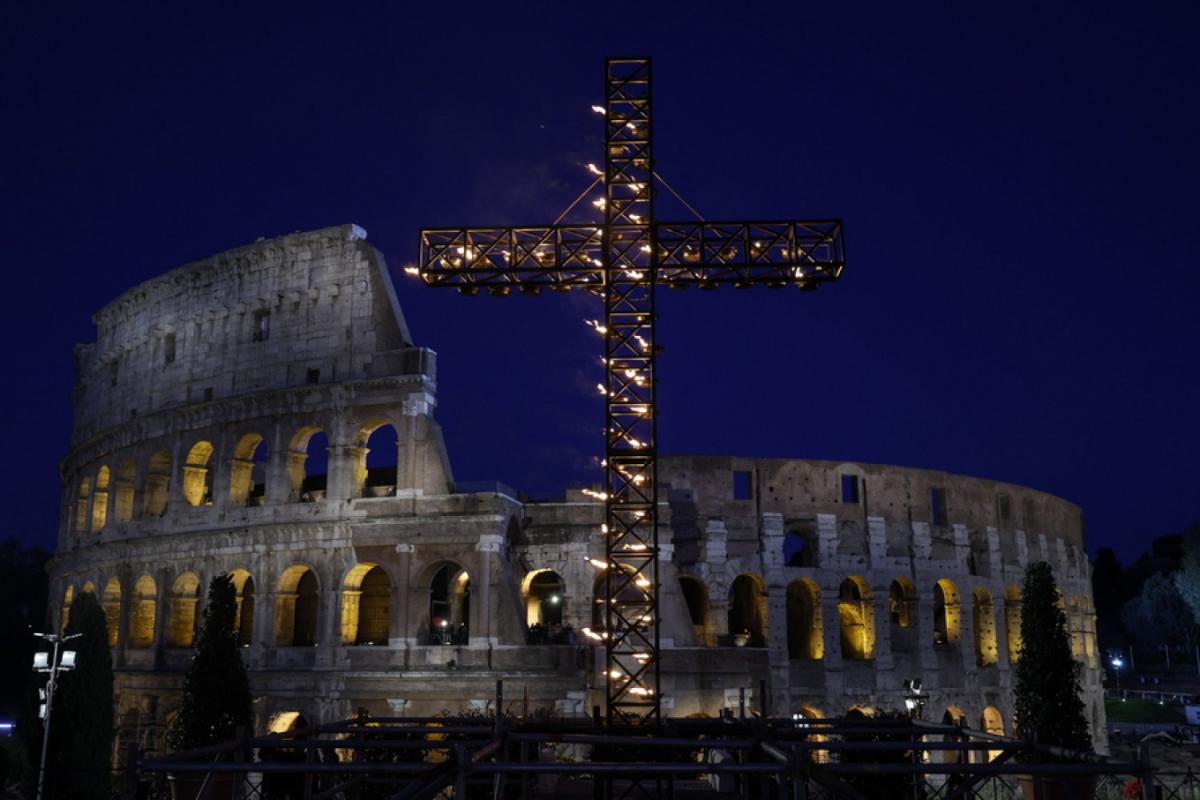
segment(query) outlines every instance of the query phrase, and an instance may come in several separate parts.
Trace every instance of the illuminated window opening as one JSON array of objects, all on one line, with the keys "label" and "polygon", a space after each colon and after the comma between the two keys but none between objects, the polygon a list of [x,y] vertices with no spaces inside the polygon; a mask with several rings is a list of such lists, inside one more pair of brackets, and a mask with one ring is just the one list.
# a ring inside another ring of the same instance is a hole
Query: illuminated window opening
[{"label": "illuminated window opening", "polygon": [[328,439],[326,435],[321,429],[314,427],[304,427],[294,435],[288,451],[288,469],[293,501],[306,502],[315,502],[324,499],[327,485]]},{"label": "illuminated window opening", "polygon": [[157,589],[155,580],[150,575],[142,575],[135,584],[131,605],[131,616],[129,634],[129,646],[135,648],[148,648],[154,643],[157,611]]},{"label": "illuminated window opening", "polygon": [[171,471],[171,457],[165,449],[161,449],[154,452],[150,458],[146,476],[144,490],[143,513],[149,517],[161,517],[167,509],[169,496],[169,483]]},{"label": "illuminated window opening", "polygon": [[235,445],[233,458],[230,464],[230,488],[229,503],[231,507],[257,506],[262,504],[265,493],[265,475],[268,452],[266,440],[259,433],[249,433],[242,436]]},{"label": "illuminated window opening", "polygon": [[199,597],[199,578],[195,573],[187,572],[177,577],[172,587],[169,610],[168,633],[168,641],[171,647],[186,648],[194,646],[197,629],[197,609]]},{"label": "illuminated window opening", "polygon": [[351,496],[358,497],[379,497],[395,495],[397,486],[399,443],[396,428],[384,419],[378,419],[359,429],[351,453],[353,463],[354,483]]},{"label": "illuminated window opening", "polygon": [[115,483],[115,518],[118,523],[124,523],[132,520],[134,513],[134,497],[137,467],[133,460],[127,458],[118,467]]},{"label": "illuminated window opening", "polygon": [[101,603],[106,619],[108,642],[110,647],[116,646],[119,640],[119,630],[121,614],[121,588],[119,580],[115,577],[109,579],[105,586]]},{"label": "illuminated window opening", "polygon": [[873,596],[869,586],[863,578],[856,576],[845,578],[840,586],[838,606],[842,655],[845,660],[869,660],[874,658],[875,636]]},{"label": "illuminated window opening", "polygon": [[433,575],[430,585],[429,620],[430,639],[432,644],[446,644],[465,645],[469,643],[470,616],[470,579],[468,573],[459,565],[451,563],[443,566]]},{"label": "illuminated window opening", "polygon": [[212,505],[213,500],[212,489],[212,472],[208,466],[214,449],[211,442],[201,440],[192,446],[187,455],[183,469],[183,489],[184,497],[191,506]]},{"label": "illuminated window opening", "polygon": [[92,502],[91,529],[97,532],[101,531],[107,524],[108,500],[108,492],[110,480],[110,469],[106,466],[101,466],[97,474]]},{"label": "illuminated window opening", "polygon": [[228,574],[233,581],[235,592],[235,628],[237,641],[240,646],[248,646],[253,643],[255,596],[255,584],[248,571],[241,569],[235,569]]},{"label": "illuminated window opening", "polygon": [[746,644],[751,647],[764,647],[766,642],[767,599],[765,587],[757,575],[747,573],[738,576],[731,585],[729,597],[728,630],[736,645],[739,637],[746,636]]},{"label": "illuminated window opening", "polygon": [[934,627],[933,636],[935,645],[945,645],[959,642],[961,629],[961,611],[958,590],[954,583],[948,579],[939,579],[935,585],[934,590]]},{"label": "illuminated window opening", "polygon": [[317,643],[318,605],[318,585],[312,570],[302,565],[294,565],[285,570],[280,580],[280,589],[276,595],[276,618],[275,623],[276,643],[281,646],[310,647]]},{"label": "illuminated window opening", "polygon": [[805,577],[793,581],[788,585],[786,613],[788,636],[788,650],[789,660],[822,660],[824,653],[823,624],[819,584]]},{"label": "illuminated window opening", "polygon": [[356,565],[346,576],[342,593],[341,626],[341,640],[343,644],[362,646],[387,646],[390,633],[391,585],[389,575],[378,565],[366,563]]}]

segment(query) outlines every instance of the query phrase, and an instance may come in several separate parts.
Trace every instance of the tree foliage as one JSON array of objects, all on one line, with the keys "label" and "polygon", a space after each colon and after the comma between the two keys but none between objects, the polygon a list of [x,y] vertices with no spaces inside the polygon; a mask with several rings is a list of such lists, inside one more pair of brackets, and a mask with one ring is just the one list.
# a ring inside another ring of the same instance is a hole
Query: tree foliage
[{"label": "tree foliage", "polygon": [[76,666],[74,670],[60,674],[60,684],[54,699],[51,752],[53,756],[54,774],[46,777],[48,785],[53,782],[52,796],[66,800],[109,800],[114,734],[113,672],[105,613],[92,592],[80,592],[72,601],[66,635],[81,634],[80,638],[69,641],[65,647],[76,652]]},{"label": "tree foliage", "polygon": [[1184,533],[1184,552],[1180,570],[1174,574],[1174,583],[1181,597],[1192,613],[1194,622],[1200,625],[1200,523],[1195,523]]},{"label": "tree foliage", "polygon": [[1035,561],[1026,568],[1022,599],[1021,622],[1022,650],[1016,669],[1015,712],[1019,735],[1023,738],[1036,740],[1040,743],[1084,750],[1091,750],[1091,738],[1081,695],[1080,675],[1081,665],[1073,659],[1065,615],[1059,604],[1057,587],[1049,564]]},{"label": "tree foliage", "polygon": [[202,626],[197,637],[196,651],[185,677],[181,707],[168,732],[168,744],[175,750],[190,749],[233,739],[239,727],[249,727],[252,719],[251,699],[247,674],[243,665],[234,625],[237,611],[235,587],[231,579],[223,575],[214,578],[210,585]]},{"label": "tree foliage", "polygon": [[1139,644],[1150,647],[1158,647],[1174,645],[1190,645],[1194,639],[1196,627],[1193,611],[1177,586],[1186,582],[1178,580],[1182,572],[1170,573],[1158,573],[1149,577],[1142,586],[1140,593],[1126,602],[1121,610],[1121,619],[1126,628]]}]

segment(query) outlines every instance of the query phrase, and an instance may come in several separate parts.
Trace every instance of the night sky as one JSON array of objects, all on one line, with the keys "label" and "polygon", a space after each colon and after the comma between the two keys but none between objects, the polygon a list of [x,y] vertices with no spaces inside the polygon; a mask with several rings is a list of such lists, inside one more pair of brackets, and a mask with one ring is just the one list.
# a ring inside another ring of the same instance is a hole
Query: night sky
[{"label": "night sky", "polygon": [[[1025,484],[1066,497],[1085,508],[1091,549],[1110,544],[1128,559],[1156,536],[1200,518],[1197,461],[1200,130],[1199,14],[1194,4],[1037,4],[913,3],[651,4],[626,20],[596,3],[440,5],[290,4],[0,5],[0,176],[6,458],[0,459],[0,534],[52,546],[58,505],[58,466],[69,439],[73,343],[94,339],[90,314],[131,286],[190,260],[269,236],[348,222],[360,223],[388,259],[413,336],[440,354],[439,417],[458,480],[501,480],[543,497],[600,477],[599,339],[581,321],[601,314],[598,301],[579,294],[497,299],[426,289],[400,270],[415,259],[419,226],[549,224],[590,181],[583,165],[601,161],[602,122],[588,107],[601,101],[604,57],[649,54],[654,60],[657,170],[708,219],[843,218],[849,263],[842,281],[812,294],[790,290],[660,292],[660,440],[665,451],[839,459],[931,467]],[[687,219],[687,212],[663,195],[658,219]]]}]

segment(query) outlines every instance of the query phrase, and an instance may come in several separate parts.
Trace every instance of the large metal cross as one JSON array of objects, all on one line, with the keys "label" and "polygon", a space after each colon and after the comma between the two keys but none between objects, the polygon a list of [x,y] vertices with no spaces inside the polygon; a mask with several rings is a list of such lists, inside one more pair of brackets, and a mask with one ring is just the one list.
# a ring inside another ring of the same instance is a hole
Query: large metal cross
[{"label": "large metal cross", "polygon": [[840,276],[844,266],[841,221],[717,222],[656,222],[654,218],[655,174],[652,146],[651,64],[649,58],[610,58],[606,63],[604,109],[605,137],[603,225],[558,225],[527,227],[422,229],[418,272],[427,285],[457,288],[466,294],[508,295],[513,289],[534,295],[543,290],[587,289],[603,297],[605,316],[597,330],[603,334],[606,406],[604,563],[605,629],[586,633],[605,642],[606,711],[609,724],[656,721],[661,711],[659,642],[655,363],[655,286],[660,283],[672,288],[764,285],[813,289]]}]

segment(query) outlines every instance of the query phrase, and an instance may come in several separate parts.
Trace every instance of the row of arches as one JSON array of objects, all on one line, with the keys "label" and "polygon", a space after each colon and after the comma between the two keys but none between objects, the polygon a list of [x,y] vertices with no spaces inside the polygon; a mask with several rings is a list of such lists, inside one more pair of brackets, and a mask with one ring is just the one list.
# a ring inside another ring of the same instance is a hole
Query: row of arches
[{"label": "row of arches", "polygon": [[[150,648],[157,643],[160,605],[167,615],[163,632],[168,647],[185,648],[194,646],[198,627],[201,583],[197,572],[188,571],[178,575],[160,600],[157,581],[149,573],[138,577],[127,598],[117,577],[107,579],[99,598],[106,617],[110,647],[119,645],[123,615],[128,621],[126,645],[131,648]],[[392,636],[393,581],[384,568],[374,563],[359,563],[346,574],[339,592],[339,640],[342,645],[387,646]],[[295,563],[284,569],[268,602],[273,603],[273,627],[271,641],[275,646],[312,647],[319,643],[321,605],[318,579],[312,567]],[[435,568],[429,581],[428,642],[442,644],[468,644],[470,620],[470,575],[459,565],[450,561]],[[255,581],[247,569],[240,568],[229,571],[236,593],[235,635],[239,644],[247,646],[256,642],[254,626],[257,596]],[[76,588],[70,584],[64,591],[61,624],[65,630]],[[87,580],[80,591],[96,593],[96,585]]]},{"label": "row of arches", "polygon": [[[78,478],[69,525],[74,533],[99,532],[112,523],[126,523],[138,517],[161,517],[168,508],[173,470],[171,452],[161,447],[150,455],[141,471],[135,458],[119,460],[115,472],[107,465],[100,465],[94,473]],[[267,501],[267,474],[272,458],[268,440],[259,432],[242,434],[234,445],[223,476],[218,474],[213,441],[203,439],[195,441],[186,452],[178,474],[180,495],[187,505],[194,507],[214,505],[214,484],[220,479],[226,486],[225,502],[233,508],[260,505]],[[378,497],[396,493],[399,444],[396,428],[386,418],[377,418],[360,427],[346,449],[351,473],[351,497]],[[328,487],[329,443],[327,432],[317,426],[303,426],[293,434],[285,448],[274,456],[285,461],[287,498],[271,498],[275,502],[309,502],[322,499]]]}]

